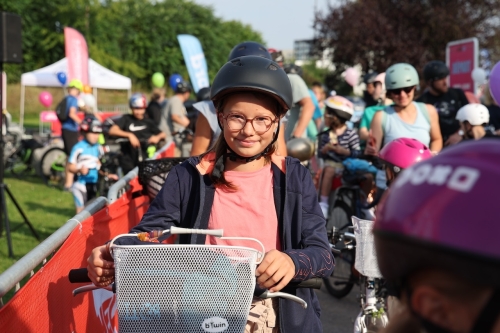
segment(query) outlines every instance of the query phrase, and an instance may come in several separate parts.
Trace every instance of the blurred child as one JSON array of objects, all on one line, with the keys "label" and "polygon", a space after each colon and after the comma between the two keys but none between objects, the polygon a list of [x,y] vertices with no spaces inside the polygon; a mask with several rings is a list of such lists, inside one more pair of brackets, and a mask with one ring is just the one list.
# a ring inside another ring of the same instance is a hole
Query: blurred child
[{"label": "blurred child", "polygon": [[320,205],[326,218],[329,210],[328,198],[332,188],[332,183],[336,178],[335,188],[341,186],[341,177],[344,167],[342,163],[347,157],[358,157],[361,153],[358,134],[353,130],[348,128],[346,123],[352,116],[354,111],[352,103],[344,97],[338,96],[333,96],[325,100],[325,124],[329,129],[319,134],[319,146],[318,144],[319,157],[324,159],[324,166],[322,181],[320,185]]}]

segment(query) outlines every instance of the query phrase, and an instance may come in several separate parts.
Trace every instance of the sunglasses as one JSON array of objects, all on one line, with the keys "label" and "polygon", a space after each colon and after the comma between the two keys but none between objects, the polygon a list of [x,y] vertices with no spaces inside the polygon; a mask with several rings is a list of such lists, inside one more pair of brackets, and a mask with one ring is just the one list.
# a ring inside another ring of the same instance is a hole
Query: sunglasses
[{"label": "sunglasses", "polygon": [[404,88],[392,89],[386,91],[390,94],[399,95],[400,95],[403,90],[407,95],[411,93],[415,88],[415,86],[410,86],[412,87],[406,87]]}]

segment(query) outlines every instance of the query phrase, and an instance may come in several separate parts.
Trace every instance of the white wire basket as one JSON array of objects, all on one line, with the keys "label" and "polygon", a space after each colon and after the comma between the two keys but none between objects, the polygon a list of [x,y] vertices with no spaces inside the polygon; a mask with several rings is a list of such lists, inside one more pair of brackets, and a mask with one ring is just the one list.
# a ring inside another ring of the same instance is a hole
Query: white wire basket
[{"label": "white wire basket", "polygon": [[356,240],[356,245],[355,268],[359,273],[367,277],[376,278],[383,278],[379,270],[375,248],[374,243],[374,238],[372,232],[374,221],[364,220],[358,218],[352,215],[352,221],[354,228],[354,233]]},{"label": "white wire basket", "polygon": [[113,245],[113,254],[115,262],[115,275],[119,329],[119,333],[138,332],[225,332],[243,333],[245,327],[255,287],[255,273],[259,252],[252,248],[229,246],[203,245]]}]

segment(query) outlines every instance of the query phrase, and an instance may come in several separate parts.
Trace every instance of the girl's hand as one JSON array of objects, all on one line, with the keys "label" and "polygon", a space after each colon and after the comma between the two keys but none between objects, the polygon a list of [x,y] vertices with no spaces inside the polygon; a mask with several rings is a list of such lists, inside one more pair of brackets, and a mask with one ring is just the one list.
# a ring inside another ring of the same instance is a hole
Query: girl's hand
[{"label": "girl's hand", "polygon": [[263,261],[259,265],[256,270],[257,282],[260,287],[268,289],[272,292],[276,292],[284,288],[291,280],[295,274],[295,266],[291,258],[285,253],[275,250],[271,250],[265,254]]},{"label": "girl's hand", "polygon": [[95,248],[92,252],[87,261],[88,263],[87,265],[88,275],[91,280],[96,286],[103,287],[107,286],[113,282],[115,275],[114,262],[110,255],[106,245]]},{"label": "girl's hand", "polygon": [[333,145],[331,149],[332,150],[337,154],[342,155],[350,155],[350,150],[341,146],[337,144],[335,145]]}]

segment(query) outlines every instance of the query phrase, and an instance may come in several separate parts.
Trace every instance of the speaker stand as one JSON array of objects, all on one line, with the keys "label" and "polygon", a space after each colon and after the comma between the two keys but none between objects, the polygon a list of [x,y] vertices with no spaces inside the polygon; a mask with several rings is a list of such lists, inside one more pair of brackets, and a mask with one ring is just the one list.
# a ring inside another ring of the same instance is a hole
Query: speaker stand
[{"label": "speaker stand", "polygon": [[[6,202],[6,192],[16,207],[18,211],[30,229],[32,234],[38,241],[40,238],[33,226],[28,219],[10,190],[9,189],[4,182],[4,173],[5,169],[4,156],[4,149],[5,145],[3,133],[3,125],[4,117],[3,110],[0,119],[0,208],[2,211],[0,214],[0,218],[4,217],[3,218],[5,229],[8,247],[8,254],[10,258],[14,257],[11,234],[10,224]],[[0,105],[1,105],[3,94],[2,80],[0,80]],[[3,64],[4,63],[0,62],[0,73],[4,72],[3,71]]]}]

